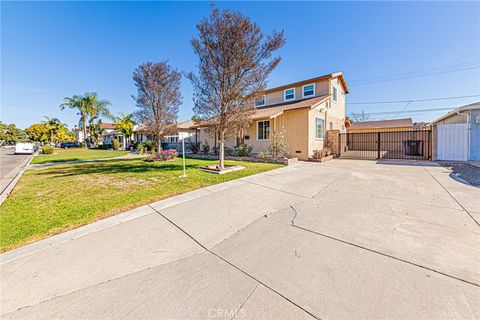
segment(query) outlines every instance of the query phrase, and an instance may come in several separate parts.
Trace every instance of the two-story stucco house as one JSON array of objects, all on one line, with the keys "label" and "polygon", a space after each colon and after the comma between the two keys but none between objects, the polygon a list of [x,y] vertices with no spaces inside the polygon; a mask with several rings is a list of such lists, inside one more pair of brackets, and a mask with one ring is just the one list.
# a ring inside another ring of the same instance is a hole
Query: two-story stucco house
[{"label": "two-story stucco house", "polygon": [[[242,142],[253,147],[252,153],[256,153],[267,150],[271,143],[272,135],[277,134],[282,134],[287,145],[290,156],[305,160],[312,156],[315,150],[319,150],[326,146],[326,130],[336,130],[345,131],[345,107],[346,95],[349,91],[343,73],[337,72],[310,79],[284,85],[266,90],[256,104],[256,111],[253,117],[250,127],[236,138],[229,139],[226,143],[226,147],[232,147]],[[199,141],[213,146],[217,144],[217,139],[208,127],[199,128]]]}]

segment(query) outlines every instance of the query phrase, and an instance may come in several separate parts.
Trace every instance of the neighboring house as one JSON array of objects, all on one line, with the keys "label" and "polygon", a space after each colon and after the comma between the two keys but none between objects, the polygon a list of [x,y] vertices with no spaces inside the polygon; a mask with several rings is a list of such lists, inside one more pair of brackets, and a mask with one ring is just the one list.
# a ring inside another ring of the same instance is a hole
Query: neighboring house
[{"label": "neighboring house", "polygon": [[[197,132],[198,130],[194,127],[195,123],[191,120],[189,120],[177,124],[177,130],[173,134],[166,136],[162,139],[162,148],[173,148],[177,149],[181,148],[181,143],[183,139],[187,146],[188,147],[192,143],[198,141]],[[148,135],[142,128],[142,124],[138,124],[134,126],[133,133],[133,141],[136,143],[144,142],[152,140]]]},{"label": "neighboring house", "polygon": [[433,152],[434,160],[451,160],[455,161],[480,160],[480,102],[479,102],[457,108],[431,122],[429,125],[432,129],[433,141]]},{"label": "neighboring house", "polygon": [[80,143],[85,141],[84,134],[82,129],[75,125],[72,130],[72,133],[73,131],[75,137],[75,141]]},{"label": "neighboring house", "polygon": [[99,144],[113,144],[113,139],[118,139],[121,145],[125,147],[125,139],[124,134],[117,131],[117,126],[113,123],[101,123],[100,126],[102,130],[102,136],[100,139]]},{"label": "neighboring house", "polygon": [[[101,123],[100,126],[102,130],[102,135],[98,142],[99,145],[112,144],[114,139],[118,139],[122,148],[125,148],[125,138],[123,133],[121,133],[116,130],[117,126],[113,123]],[[75,141],[80,142],[84,142],[85,140],[83,130],[76,126],[72,130],[75,135]]]},{"label": "neighboring house", "polygon": [[[322,149],[326,144],[326,130],[334,130],[345,131],[345,96],[349,91],[343,73],[338,72],[306,80],[288,84],[266,90],[256,104],[256,110],[253,116],[251,125],[243,132],[239,132],[238,136],[230,139],[226,143],[226,147],[234,147],[240,143],[244,143],[253,147],[253,153],[267,151],[271,143],[272,135],[277,134],[283,135],[290,155],[306,161],[317,150]],[[212,128],[200,125],[198,140],[202,143],[206,142],[212,147],[218,144],[218,140]]]},{"label": "neighboring house", "polygon": [[384,132],[400,130],[414,130],[414,126],[411,118],[405,118],[403,119],[384,120],[376,121],[355,122],[351,122],[351,125],[347,129],[347,133],[370,132]]}]

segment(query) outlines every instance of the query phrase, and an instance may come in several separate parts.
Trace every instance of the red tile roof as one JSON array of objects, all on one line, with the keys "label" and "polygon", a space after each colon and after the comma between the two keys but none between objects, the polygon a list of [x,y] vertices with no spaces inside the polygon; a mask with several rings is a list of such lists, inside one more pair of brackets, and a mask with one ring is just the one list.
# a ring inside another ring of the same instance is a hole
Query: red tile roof
[{"label": "red tile roof", "polygon": [[413,123],[411,118],[405,118],[403,119],[386,120],[374,121],[356,122],[352,122],[348,130],[356,130],[375,129],[392,128],[409,127],[413,127]]},{"label": "red tile roof", "polygon": [[115,129],[118,127],[113,123],[102,123],[104,122],[100,123],[100,127],[104,129]]}]

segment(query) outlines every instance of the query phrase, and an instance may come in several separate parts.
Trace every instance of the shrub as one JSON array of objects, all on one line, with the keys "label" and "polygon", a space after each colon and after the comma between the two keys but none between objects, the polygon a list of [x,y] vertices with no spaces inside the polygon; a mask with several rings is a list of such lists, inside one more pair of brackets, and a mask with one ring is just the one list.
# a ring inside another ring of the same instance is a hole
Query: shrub
[{"label": "shrub", "polygon": [[147,150],[152,151],[152,150],[155,151],[157,147],[157,143],[154,141],[147,141],[143,142],[143,143]]},{"label": "shrub", "polygon": [[323,150],[322,150],[325,155],[326,156],[330,156],[332,153],[332,149],[329,147],[324,147]]},{"label": "shrub", "polygon": [[54,152],[54,147],[52,146],[46,146],[42,147],[42,153],[45,154],[53,154]]},{"label": "shrub", "polygon": [[120,147],[120,143],[118,139],[114,139],[113,141],[112,148],[113,146],[113,150],[118,150]]},{"label": "shrub", "polygon": [[231,156],[233,152],[232,148],[226,147],[224,147],[224,150],[225,156]]},{"label": "shrub", "polygon": [[178,155],[177,150],[173,149],[168,149],[170,150],[163,150],[159,152],[153,154],[147,157],[146,161],[150,162],[163,161],[172,160],[176,159]]},{"label": "shrub", "polygon": [[275,133],[272,137],[272,142],[268,149],[269,153],[271,154],[274,159],[276,159],[280,157],[287,157],[288,155],[288,150],[282,133]]},{"label": "shrub", "polygon": [[313,158],[319,160],[323,158],[332,154],[332,152],[331,148],[327,147],[322,148],[324,149],[319,150],[315,150],[314,149]]},{"label": "shrub", "polygon": [[248,156],[251,152],[253,148],[251,146],[244,144],[240,144],[240,145],[236,147],[236,151],[238,156]]},{"label": "shrub", "polygon": [[197,154],[199,153],[200,149],[200,144],[198,141],[197,143],[193,143],[190,145],[190,149],[192,153]]},{"label": "shrub", "polygon": [[205,139],[205,144],[202,145],[202,150],[205,155],[207,155],[209,153],[210,149],[210,147],[207,141]]},{"label": "shrub", "polygon": [[215,155],[218,155],[219,151],[219,147],[215,146],[212,148],[212,149]]},{"label": "shrub", "polygon": [[112,144],[103,144],[101,145],[100,145],[96,148],[106,150],[113,148]]},{"label": "shrub", "polygon": [[257,157],[261,159],[265,159],[267,156],[267,152],[263,151],[259,151],[261,152],[258,152]]},{"label": "shrub", "polygon": [[142,145],[144,144],[138,144],[138,145],[136,149],[139,154],[143,154],[145,150],[144,146]]}]

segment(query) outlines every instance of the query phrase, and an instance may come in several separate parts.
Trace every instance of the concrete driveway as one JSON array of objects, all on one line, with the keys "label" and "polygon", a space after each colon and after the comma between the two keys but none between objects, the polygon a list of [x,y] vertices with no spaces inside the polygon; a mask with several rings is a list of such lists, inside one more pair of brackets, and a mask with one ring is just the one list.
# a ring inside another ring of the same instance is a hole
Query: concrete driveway
[{"label": "concrete driveway", "polygon": [[452,179],[446,169],[431,163],[336,160],[323,164],[304,163],[202,189],[133,210],[2,255],[1,276],[1,319],[102,318],[127,319],[327,319],[466,319],[480,319],[480,189]]}]

